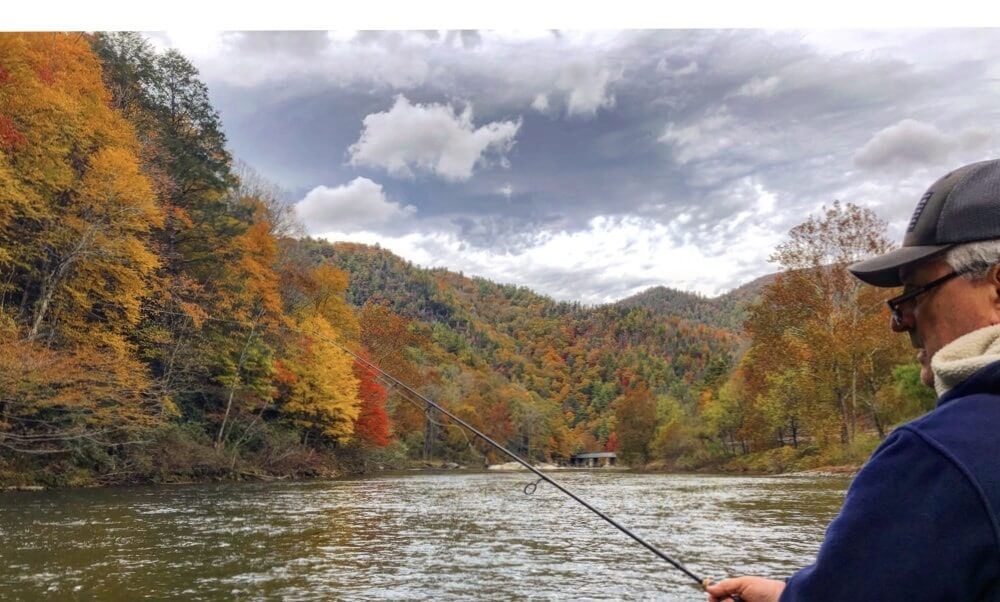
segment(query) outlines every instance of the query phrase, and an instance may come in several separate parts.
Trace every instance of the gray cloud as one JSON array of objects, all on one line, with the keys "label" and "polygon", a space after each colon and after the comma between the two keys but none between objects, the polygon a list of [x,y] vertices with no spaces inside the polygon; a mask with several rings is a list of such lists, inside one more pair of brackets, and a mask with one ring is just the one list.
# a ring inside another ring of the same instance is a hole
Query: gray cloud
[{"label": "gray cloud", "polygon": [[910,119],[905,119],[894,125],[877,132],[857,153],[854,157],[855,164],[865,169],[876,169],[895,164],[933,164],[939,162],[948,156],[957,145],[956,140],[942,132],[933,125]]},{"label": "gray cloud", "polygon": [[992,131],[983,127],[970,127],[954,133],[943,131],[932,124],[909,119],[905,119],[876,133],[854,156],[854,164],[861,168],[871,170],[896,168],[909,169],[917,167],[938,165],[948,160],[957,152],[972,153],[984,150],[992,138]]}]

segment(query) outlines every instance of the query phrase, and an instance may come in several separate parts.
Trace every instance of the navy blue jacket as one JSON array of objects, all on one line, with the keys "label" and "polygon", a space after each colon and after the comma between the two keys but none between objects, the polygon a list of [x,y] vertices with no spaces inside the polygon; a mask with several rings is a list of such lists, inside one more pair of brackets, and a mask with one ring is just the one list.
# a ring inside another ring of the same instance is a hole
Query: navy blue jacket
[{"label": "navy blue jacket", "polygon": [[1000,600],[1000,363],[996,362],[986,366],[940,398],[934,411],[895,430],[874,453],[850,486],[841,512],[829,527],[815,563],[790,577],[780,602],[855,601],[941,601]]}]

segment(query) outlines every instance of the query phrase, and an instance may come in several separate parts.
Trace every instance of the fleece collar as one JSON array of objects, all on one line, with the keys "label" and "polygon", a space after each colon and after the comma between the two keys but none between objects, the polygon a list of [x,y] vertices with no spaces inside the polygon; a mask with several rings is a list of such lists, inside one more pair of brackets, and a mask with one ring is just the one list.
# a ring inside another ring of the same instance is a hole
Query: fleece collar
[{"label": "fleece collar", "polygon": [[1000,325],[994,325],[973,331],[956,339],[938,351],[931,360],[931,368],[934,374],[935,389],[940,397],[982,368],[1000,360]]}]

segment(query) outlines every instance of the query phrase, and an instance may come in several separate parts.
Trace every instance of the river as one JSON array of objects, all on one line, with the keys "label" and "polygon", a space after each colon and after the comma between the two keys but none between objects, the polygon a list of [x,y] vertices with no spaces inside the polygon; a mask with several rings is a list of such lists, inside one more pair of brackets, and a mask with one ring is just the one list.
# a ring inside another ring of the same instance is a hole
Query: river
[{"label": "river", "polygon": [[[534,495],[524,495],[523,486],[532,481],[526,473],[393,474],[362,479],[284,483],[210,484],[0,493],[0,599],[392,600],[704,600],[703,594],[682,574],[550,486],[542,483]],[[646,474],[610,471],[561,471],[552,476],[701,576],[716,577],[746,573],[782,578],[813,559],[825,529],[838,510],[849,482],[847,478],[793,476],[761,477]]]}]

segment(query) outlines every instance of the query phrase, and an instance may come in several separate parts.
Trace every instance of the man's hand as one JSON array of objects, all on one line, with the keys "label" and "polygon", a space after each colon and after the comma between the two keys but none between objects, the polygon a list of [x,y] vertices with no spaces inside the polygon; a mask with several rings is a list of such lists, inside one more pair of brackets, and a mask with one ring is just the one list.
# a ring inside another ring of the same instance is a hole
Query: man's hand
[{"label": "man's hand", "polygon": [[708,598],[709,602],[719,602],[730,599],[734,594],[738,594],[744,602],[777,602],[785,586],[785,582],[755,577],[738,577],[740,578],[725,579],[716,584],[707,586]]}]

